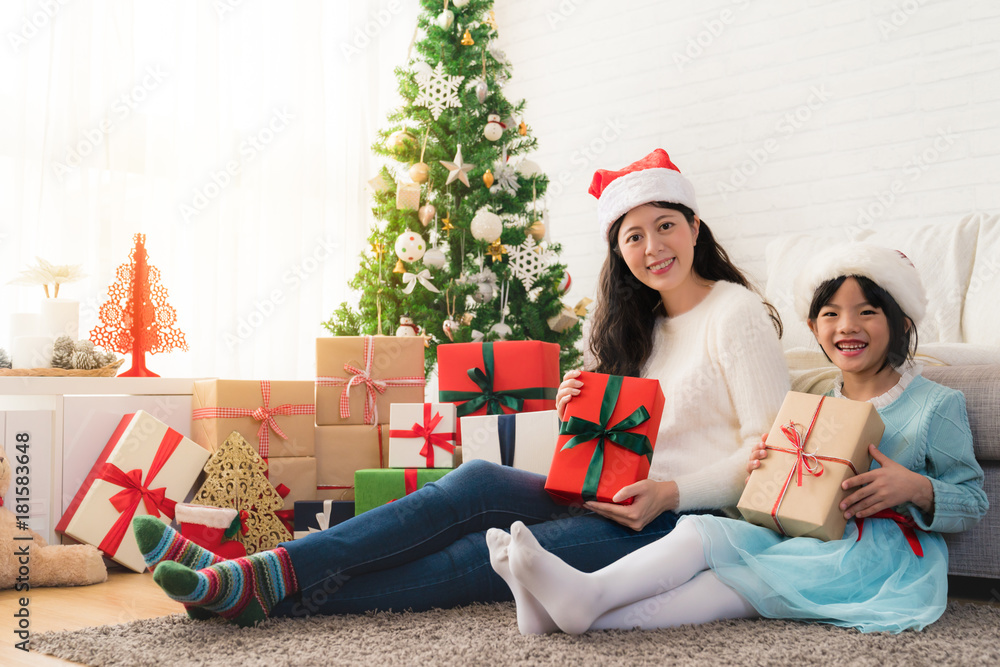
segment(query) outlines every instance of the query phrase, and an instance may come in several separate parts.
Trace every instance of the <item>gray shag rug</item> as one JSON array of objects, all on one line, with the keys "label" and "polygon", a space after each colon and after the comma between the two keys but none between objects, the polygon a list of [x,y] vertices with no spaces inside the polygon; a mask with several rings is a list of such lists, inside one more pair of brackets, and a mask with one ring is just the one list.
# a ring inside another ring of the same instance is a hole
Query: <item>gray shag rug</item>
[{"label": "gray shag rug", "polygon": [[513,603],[483,604],[449,610],[271,620],[255,629],[240,629],[218,620],[196,621],[177,615],[76,631],[42,633],[32,638],[33,650],[88,665],[113,666],[192,665],[230,667],[278,667],[294,665],[364,665],[368,667],[410,666],[416,664],[447,665],[593,665],[616,664],[639,665],[907,665],[997,665],[1000,659],[1000,606],[951,603],[941,619],[921,632],[867,634],[826,625],[769,620],[721,621],[703,625],[651,631],[602,631],[574,637],[561,634],[525,637],[518,634]]}]

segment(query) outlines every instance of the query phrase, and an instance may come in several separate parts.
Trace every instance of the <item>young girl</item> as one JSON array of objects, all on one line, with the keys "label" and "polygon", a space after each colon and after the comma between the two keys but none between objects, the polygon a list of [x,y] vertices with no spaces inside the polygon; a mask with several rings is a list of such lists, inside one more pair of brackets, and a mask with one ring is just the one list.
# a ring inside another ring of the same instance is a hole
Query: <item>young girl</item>
[{"label": "young girl", "polygon": [[[485,530],[519,521],[529,525],[537,541],[579,569],[594,571],[672,531],[679,512],[711,511],[735,505],[740,493],[745,463],[761,432],[769,427],[790,384],[776,329],[779,325],[700,220],[692,186],[661,149],[620,172],[597,172],[590,190],[598,199],[598,218],[609,253],[602,271],[590,345],[596,372],[639,375],[659,379],[667,399],[649,478],[620,490],[618,499],[635,498],[630,506],[588,502],[586,510],[555,504],[544,490],[545,476],[478,461],[467,462],[434,484],[333,527],[245,558],[224,562],[187,541],[158,520],[140,516],[133,523],[137,541],[158,584],[173,598],[185,603],[194,617],[218,614],[241,625],[251,625],[269,616],[352,613],[370,610],[446,608],[477,601],[511,600],[510,588],[491,570]],[[571,371],[556,394],[560,409],[581,384]]]},{"label": "young girl", "polygon": [[[578,571],[543,549],[522,524],[514,523],[510,535],[495,529],[488,534],[494,568],[515,582],[519,621],[523,610],[534,632],[545,632],[554,625],[569,634],[595,629],[655,628],[723,619],[758,616],[818,621],[872,632],[923,628],[944,613],[947,591],[947,551],[941,532],[958,532],[973,526],[988,510],[981,467],[975,461],[963,394],[914,375],[905,365],[917,343],[916,326],[927,304],[916,270],[900,252],[868,245],[833,248],[812,262],[796,283],[796,306],[830,360],[842,370],[842,382],[830,394],[873,403],[886,426],[880,446],[868,446],[874,460],[870,471],[845,480],[843,487],[849,493],[839,507],[849,521],[843,540],[825,542],[812,538],[788,538],[741,520],[704,516],[683,517],[671,534],[590,575]],[[753,471],[766,455],[763,442],[756,447],[746,469]]]}]

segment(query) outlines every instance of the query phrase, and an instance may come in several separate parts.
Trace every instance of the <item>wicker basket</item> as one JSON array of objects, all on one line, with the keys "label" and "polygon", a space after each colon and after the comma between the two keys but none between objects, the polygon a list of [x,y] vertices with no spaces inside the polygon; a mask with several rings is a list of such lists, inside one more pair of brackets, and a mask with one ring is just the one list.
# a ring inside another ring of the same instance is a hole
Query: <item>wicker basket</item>
[{"label": "wicker basket", "polygon": [[112,364],[99,368],[90,370],[74,369],[46,368],[16,369],[0,369],[0,377],[5,376],[38,377],[114,377],[125,360],[123,357]]}]

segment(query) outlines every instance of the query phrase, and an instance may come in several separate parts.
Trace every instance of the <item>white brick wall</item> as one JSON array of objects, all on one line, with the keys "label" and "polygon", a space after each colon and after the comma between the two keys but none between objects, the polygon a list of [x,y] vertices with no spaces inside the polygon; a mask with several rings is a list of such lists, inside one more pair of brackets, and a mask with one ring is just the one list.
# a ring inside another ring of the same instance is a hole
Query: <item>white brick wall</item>
[{"label": "white brick wall", "polygon": [[769,240],[783,233],[856,228],[860,222],[874,229],[897,222],[956,222],[972,210],[997,211],[1000,201],[1000,3],[983,0],[855,0],[802,2],[798,0],[497,0],[501,42],[513,64],[515,74],[505,91],[510,99],[527,99],[526,119],[539,139],[539,151],[533,156],[554,182],[548,199],[550,239],[561,242],[575,284],[568,301],[593,294],[605,249],[596,241],[595,200],[585,192],[595,168],[619,168],[657,147],[664,147],[696,185],[702,214],[736,260],[763,285],[763,250]]}]

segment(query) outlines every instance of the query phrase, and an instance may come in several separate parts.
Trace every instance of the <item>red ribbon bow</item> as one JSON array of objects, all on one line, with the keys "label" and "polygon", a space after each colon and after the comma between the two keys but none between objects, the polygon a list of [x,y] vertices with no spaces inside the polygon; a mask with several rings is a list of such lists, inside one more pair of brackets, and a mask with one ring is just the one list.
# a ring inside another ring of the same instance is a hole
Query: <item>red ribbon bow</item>
[{"label": "red ribbon bow", "polygon": [[456,437],[455,432],[448,432],[434,433],[436,428],[443,418],[441,414],[436,412],[432,418],[431,414],[431,403],[423,403],[423,424],[415,422],[410,430],[400,429],[390,429],[390,437],[415,438],[423,438],[424,442],[419,454],[425,458],[427,468],[435,468],[434,447],[439,447],[450,453],[454,453],[455,447],[453,443]]},{"label": "red ribbon bow", "polygon": [[771,510],[771,516],[780,534],[786,535],[777,515],[793,476],[797,478],[797,486],[802,486],[803,476],[803,470],[816,477],[822,476],[824,469],[822,461],[837,462],[848,466],[857,475],[857,469],[849,459],[829,456],[823,456],[813,453],[806,452],[804,448],[820,413],[825,397],[820,397],[812,419],[804,435],[800,433],[798,425],[791,421],[786,425],[781,427],[782,432],[791,444],[793,448],[784,448],[765,444],[766,449],[792,454],[796,459]]},{"label": "red ribbon bow", "polygon": [[270,381],[260,381],[263,404],[256,408],[242,408],[220,407],[199,408],[192,412],[192,419],[231,418],[239,418],[249,416],[260,422],[257,435],[259,443],[259,453],[266,461],[269,457],[269,429],[285,441],[287,437],[281,429],[274,417],[283,416],[315,414],[315,404],[284,404],[273,407],[269,406],[271,390]]},{"label": "red ribbon bow", "polygon": [[[903,533],[914,554],[919,557],[923,557],[923,550],[915,531],[924,529],[917,525],[911,516],[905,516],[891,509],[884,509],[866,518],[882,518],[889,519],[895,522]],[[857,519],[858,532],[857,541],[861,540],[864,522],[864,518]]]},{"label": "red ribbon bow", "polygon": [[374,354],[374,341],[372,336],[364,336],[364,370],[345,362],[344,369],[349,377],[321,376],[317,377],[316,382],[317,386],[343,386],[344,390],[341,395],[340,402],[340,415],[342,420],[350,417],[350,398],[349,393],[352,386],[359,385],[365,386],[367,396],[364,405],[364,424],[375,424],[377,419],[377,410],[376,401],[377,395],[385,392],[388,387],[425,386],[425,378],[421,376],[404,376],[393,378],[376,379],[372,377],[372,365]]},{"label": "red ribbon bow", "polygon": [[161,513],[173,520],[176,502],[166,497],[165,486],[150,490],[149,486],[178,446],[183,436],[172,429],[168,429],[155,454],[143,484],[140,469],[133,469],[126,473],[111,462],[105,463],[98,478],[124,488],[108,500],[121,514],[98,546],[101,551],[110,556],[115,555],[140,504],[144,504],[148,514],[157,518]]}]

